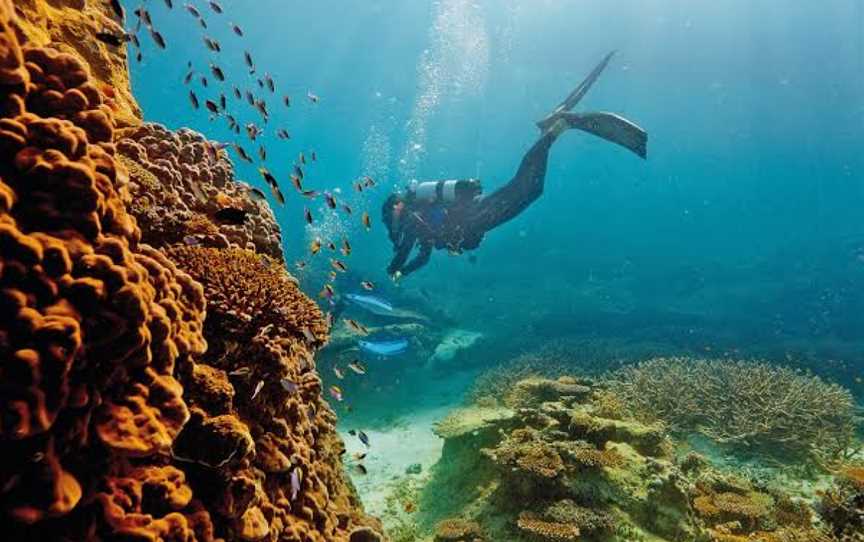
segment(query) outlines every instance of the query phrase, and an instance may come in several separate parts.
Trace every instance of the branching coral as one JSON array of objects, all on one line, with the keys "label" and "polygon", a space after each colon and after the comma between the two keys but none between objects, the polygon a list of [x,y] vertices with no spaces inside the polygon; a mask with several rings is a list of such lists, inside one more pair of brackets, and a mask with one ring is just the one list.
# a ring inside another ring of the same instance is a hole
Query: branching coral
[{"label": "branching coral", "polygon": [[[184,129],[174,132],[154,123],[123,130],[116,145],[130,173],[130,185],[133,201],[130,210],[137,219],[145,241],[160,248],[165,245],[189,242],[189,235],[199,244],[223,248],[227,246],[258,252],[282,261],[280,229],[270,208],[262,198],[254,195],[250,186],[235,181],[233,165],[225,152],[193,131]],[[245,221],[241,224],[220,223],[211,217],[226,206],[245,211]]]},{"label": "branching coral", "polygon": [[837,459],[849,450],[854,441],[856,424],[854,402],[849,392],[840,386],[827,383],[817,377],[798,373],[790,369],[764,363],[696,360],[683,358],[660,358],[619,370],[610,377],[610,384],[632,411],[644,419],[661,420],[677,431],[699,431],[719,442],[783,456],[803,456],[827,460]]},{"label": "branching coral", "polygon": [[[133,456],[143,468],[166,452],[189,415],[173,372],[177,364],[206,349],[202,334],[204,300],[201,288],[157,251],[138,244],[140,234],[123,206],[127,176],[115,160],[111,141],[114,128],[112,113],[76,56],[18,44],[10,4],[3,0],[0,5],[0,234],[0,356],[4,361],[0,376],[0,426],[6,459],[0,467],[0,497],[4,514],[14,520],[9,536],[16,540],[26,527],[28,537],[49,540],[57,537],[67,519],[69,527],[110,537],[120,531],[111,516],[90,508],[97,487],[110,482],[104,472]],[[165,521],[163,502],[155,496],[135,505],[155,522]],[[175,523],[192,522],[179,503],[174,509]],[[209,519],[193,512],[202,533],[208,531]],[[191,529],[176,527],[188,539],[195,539]],[[142,531],[154,536],[159,529],[141,525]],[[62,535],[84,539],[84,533],[72,531]]]}]

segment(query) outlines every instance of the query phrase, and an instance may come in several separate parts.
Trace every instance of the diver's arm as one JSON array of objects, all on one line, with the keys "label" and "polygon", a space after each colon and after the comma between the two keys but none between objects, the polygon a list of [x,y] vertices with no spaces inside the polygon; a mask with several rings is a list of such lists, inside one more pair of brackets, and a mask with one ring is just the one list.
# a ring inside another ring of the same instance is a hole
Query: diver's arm
[{"label": "diver's arm", "polygon": [[396,247],[395,254],[387,269],[388,274],[392,276],[397,272],[401,271],[410,254],[413,249],[416,240],[416,236],[409,234],[405,234],[400,241],[399,245]]},{"label": "diver's arm", "polygon": [[419,269],[427,264],[430,259],[432,250],[432,244],[421,244],[417,255],[406,265],[401,270],[403,277]]}]

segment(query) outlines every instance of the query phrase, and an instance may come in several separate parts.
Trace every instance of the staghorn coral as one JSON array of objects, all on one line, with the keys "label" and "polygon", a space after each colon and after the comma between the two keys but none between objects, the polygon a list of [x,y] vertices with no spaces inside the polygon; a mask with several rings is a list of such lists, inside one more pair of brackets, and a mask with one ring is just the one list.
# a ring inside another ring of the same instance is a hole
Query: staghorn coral
[{"label": "staghorn coral", "polygon": [[[282,261],[281,233],[272,211],[266,202],[252,196],[250,186],[235,181],[233,165],[225,152],[196,132],[186,129],[173,132],[157,124],[146,123],[140,126],[123,130],[118,137],[117,147],[130,174],[130,185],[133,202],[130,209],[141,227],[144,241],[161,248],[166,245],[182,243],[187,236],[193,236],[196,243],[221,248],[231,246],[265,254],[277,260]],[[223,207],[235,207],[247,212],[244,224],[220,224],[210,217]]]},{"label": "staghorn coral", "polygon": [[[206,349],[202,334],[204,303],[202,288],[155,250],[139,243],[140,233],[123,206],[127,188],[126,171],[116,163],[112,141],[115,120],[84,67],[74,55],[18,43],[11,4],[1,1],[0,12],[0,218],[0,356],[4,361],[0,377],[0,428],[5,460],[0,468],[0,501],[11,539],[116,537],[138,520],[95,505],[104,488],[111,489],[117,468],[133,457],[141,466],[121,475],[130,485],[153,483],[152,462],[162,461],[189,414],[173,369]],[[209,516],[196,509],[177,482],[174,492],[154,492],[125,510],[148,518],[137,526],[140,535],[158,539],[166,529],[188,540],[212,540]]]},{"label": "staghorn coral", "polygon": [[817,377],[798,373],[793,370],[763,363],[719,360],[712,361],[681,358],[660,358],[618,370],[609,377],[609,385],[627,404],[629,409],[642,419],[663,421],[678,432],[698,431],[721,443],[746,448],[770,455],[813,459],[821,463],[839,460],[853,448],[856,428],[854,400],[848,391],[838,385],[826,383]]},{"label": "staghorn coral", "polygon": [[40,0],[15,0],[14,6],[18,14],[17,27],[32,47],[50,47],[60,52],[74,56],[78,63],[90,73],[94,84],[102,94],[118,125],[134,125],[140,123],[141,111],[132,94],[127,66],[127,46],[113,47],[93,38],[94,33],[107,30],[119,34],[122,30],[122,22],[117,19],[107,2],[87,2],[82,0],[63,2],[47,2]]}]

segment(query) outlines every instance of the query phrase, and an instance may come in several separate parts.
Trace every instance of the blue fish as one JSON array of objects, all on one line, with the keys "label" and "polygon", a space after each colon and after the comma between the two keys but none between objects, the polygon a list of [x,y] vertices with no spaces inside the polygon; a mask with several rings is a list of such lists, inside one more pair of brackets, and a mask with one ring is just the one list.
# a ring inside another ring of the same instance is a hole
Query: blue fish
[{"label": "blue fish", "polygon": [[408,347],[408,341],[405,339],[396,339],[398,340],[378,341],[370,341],[362,340],[358,342],[358,344],[362,350],[380,356],[394,356],[402,353],[406,351]]},{"label": "blue fish", "polygon": [[370,295],[348,293],[344,295],[348,301],[374,314],[386,316],[391,314],[395,311],[393,305],[387,301],[378,297]]}]

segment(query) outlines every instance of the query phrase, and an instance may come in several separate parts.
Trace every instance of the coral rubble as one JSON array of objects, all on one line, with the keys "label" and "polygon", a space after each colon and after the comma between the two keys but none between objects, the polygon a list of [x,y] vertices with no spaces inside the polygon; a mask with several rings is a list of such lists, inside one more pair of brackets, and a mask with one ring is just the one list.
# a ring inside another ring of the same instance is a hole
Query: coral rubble
[{"label": "coral rubble", "polygon": [[[206,161],[211,144],[189,132],[173,133],[151,125],[117,131],[117,115],[136,116],[133,98],[124,105],[106,94],[81,58],[95,70],[115,69],[86,44],[62,44],[90,28],[78,25],[82,17],[104,24],[106,6],[88,7],[90,3],[0,2],[0,363],[0,433],[5,454],[0,470],[0,510],[9,540],[182,540],[381,541],[379,524],[365,516],[340,466],[344,447],[334,431],[335,417],[321,396],[313,353],[327,338],[328,327],[320,311],[301,291],[282,265],[278,231],[271,211],[234,180],[230,163],[222,154]],[[198,190],[218,203],[246,209],[250,220],[240,228],[213,224],[204,206],[184,206]],[[166,222],[152,222],[136,203],[148,197],[163,207]],[[178,242],[177,232],[195,236],[196,243]],[[41,47],[50,37],[62,50]],[[170,198],[157,199],[161,186]]]}]

